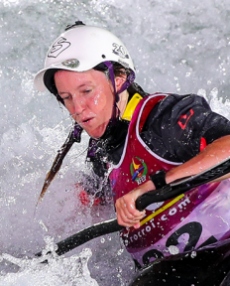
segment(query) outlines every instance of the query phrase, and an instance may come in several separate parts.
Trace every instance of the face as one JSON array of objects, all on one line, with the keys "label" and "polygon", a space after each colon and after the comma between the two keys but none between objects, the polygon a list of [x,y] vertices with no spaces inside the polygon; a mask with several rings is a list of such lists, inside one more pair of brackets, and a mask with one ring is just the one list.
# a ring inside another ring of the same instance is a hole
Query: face
[{"label": "face", "polygon": [[114,99],[113,89],[110,82],[107,78],[104,73],[92,69],[85,72],[76,72],[61,70],[57,71],[54,76],[55,83],[58,93],[63,100],[65,106],[68,110],[75,121],[93,138],[100,138],[104,133],[107,125],[112,115]]}]

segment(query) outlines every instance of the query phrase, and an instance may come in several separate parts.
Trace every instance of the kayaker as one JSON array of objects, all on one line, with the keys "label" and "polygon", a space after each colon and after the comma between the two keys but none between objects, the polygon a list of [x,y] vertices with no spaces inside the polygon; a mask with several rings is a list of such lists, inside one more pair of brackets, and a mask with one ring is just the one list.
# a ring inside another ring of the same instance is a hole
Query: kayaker
[{"label": "kayaker", "polygon": [[186,194],[165,202],[152,204],[145,210],[140,212],[135,207],[135,201],[140,195],[185,177],[197,174],[214,166],[230,156],[230,123],[228,119],[214,112],[204,98],[195,94],[182,95],[158,92],[151,94],[144,91],[135,81],[135,68],[131,56],[123,43],[115,35],[103,28],[88,26],[79,21],[68,27],[52,44],[46,56],[44,67],[35,77],[35,87],[41,91],[47,89],[65,106],[76,123],[73,132],[78,137],[84,129],[90,136],[87,160],[91,162],[94,172],[101,178],[108,178],[116,209],[117,218],[120,225],[128,227],[121,235],[125,245],[135,262],[136,266],[140,268],[159,258],[190,250],[228,237],[230,215],[229,176],[222,177],[220,180],[192,190]]}]

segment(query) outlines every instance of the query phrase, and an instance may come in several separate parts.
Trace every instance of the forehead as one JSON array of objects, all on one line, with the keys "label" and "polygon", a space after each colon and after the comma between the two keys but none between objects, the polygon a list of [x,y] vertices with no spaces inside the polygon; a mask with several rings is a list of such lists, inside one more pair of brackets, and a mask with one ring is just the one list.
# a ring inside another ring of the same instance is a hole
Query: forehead
[{"label": "forehead", "polygon": [[54,78],[55,84],[57,85],[60,83],[64,84],[65,83],[75,82],[76,83],[83,83],[87,81],[96,82],[102,82],[107,79],[106,78],[105,74],[103,72],[92,69],[87,71],[81,72],[76,72],[64,70],[59,70],[55,73]]}]

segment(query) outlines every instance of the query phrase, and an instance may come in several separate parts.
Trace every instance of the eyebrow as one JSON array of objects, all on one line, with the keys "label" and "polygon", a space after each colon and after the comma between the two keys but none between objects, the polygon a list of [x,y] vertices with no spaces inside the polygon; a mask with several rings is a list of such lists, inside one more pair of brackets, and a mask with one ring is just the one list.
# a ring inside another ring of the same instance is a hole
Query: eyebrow
[{"label": "eyebrow", "polygon": [[[88,81],[84,83],[77,87],[77,89],[79,89],[84,87],[89,84],[93,84],[92,83],[91,81]],[[60,94],[58,95],[65,94],[70,94],[70,93],[66,91],[62,91],[58,93]]]},{"label": "eyebrow", "polygon": [[88,81],[84,83],[77,87],[80,88],[81,88],[89,84],[93,84],[92,83],[91,81]]}]

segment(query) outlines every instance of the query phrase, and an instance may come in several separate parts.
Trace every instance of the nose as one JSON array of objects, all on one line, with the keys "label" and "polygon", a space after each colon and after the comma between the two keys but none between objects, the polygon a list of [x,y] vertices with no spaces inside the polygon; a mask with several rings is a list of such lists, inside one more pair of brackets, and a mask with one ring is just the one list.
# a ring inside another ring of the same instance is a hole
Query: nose
[{"label": "nose", "polygon": [[73,96],[72,99],[72,106],[71,115],[80,115],[83,111],[85,108],[85,103],[83,99],[76,96]]}]

